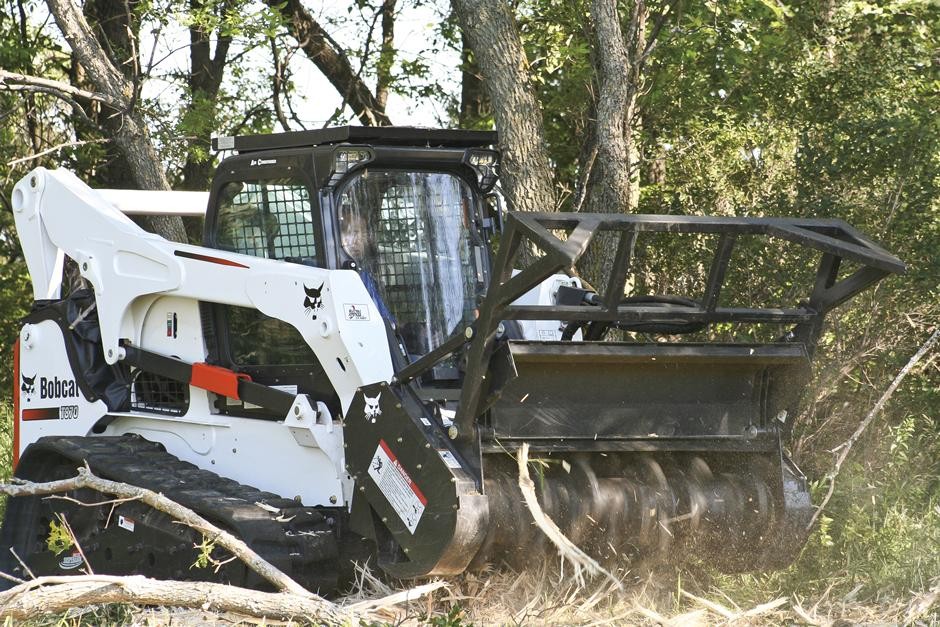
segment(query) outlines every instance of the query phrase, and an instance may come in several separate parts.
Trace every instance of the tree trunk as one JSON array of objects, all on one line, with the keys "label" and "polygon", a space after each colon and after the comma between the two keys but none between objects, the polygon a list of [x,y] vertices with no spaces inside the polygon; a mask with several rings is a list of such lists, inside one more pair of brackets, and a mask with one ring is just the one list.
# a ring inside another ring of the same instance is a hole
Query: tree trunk
[{"label": "tree trunk", "polygon": [[[626,36],[622,33],[616,0],[592,0],[591,9],[594,27],[595,47],[594,61],[598,95],[595,126],[596,155],[585,192],[587,210],[593,212],[633,213],[637,210],[639,201],[639,153],[636,136],[638,122],[637,97],[640,92],[643,62],[646,51],[646,24],[648,13],[644,0],[633,0]],[[596,238],[582,259],[580,270],[587,280],[596,286],[603,285],[613,263],[617,248],[614,235],[602,234]]]},{"label": "tree trunk", "polygon": [[[114,135],[114,140],[124,155],[137,186],[143,189],[166,190],[170,187],[142,116],[135,109],[134,87],[114,66],[74,3],[70,0],[47,0],[49,9],[79,62],[98,91],[106,94],[122,105],[119,114],[121,123]],[[170,216],[153,216],[148,221],[148,227],[162,236],[175,241],[187,241],[181,218]]]},{"label": "tree trunk", "polygon": [[[194,24],[189,26],[190,42],[190,73],[188,77],[189,98],[184,115],[188,127],[197,137],[194,141],[199,149],[189,148],[182,170],[182,189],[201,191],[208,188],[213,169],[213,159],[210,153],[209,137],[215,128],[218,95],[221,85],[227,60],[227,55],[231,42],[231,35],[218,35],[214,56],[210,49],[211,32],[207,32],[202,25]],[[190,8],[194,13],[204,8],[203,0],[190,0]],[[223,17],[229,6],[229,2],[223,2],[217,10]],[[208,108],[209,116],[204,115]]]},{"label": "tree trunk", "polygon": [[[26,110],[25,117],[28,138],[33,154],[40,152],[42,143],[40,135],[36,112],[36,100],[33,92],[25,91],[23,95]],[[24,5],[24,0],[17,0],[17,5],[19,20],[19,43],[23,50],[29,49],[28,32],[29,22]],[[23,69],[28,76],[34,73],[32,60],[27,54]]]},{"label": "tree trunk", "polygon": [[501,174],[502,186],[511,209],[529,211],[551,211],[556,209],[552,176],[545,144],[543,122],[538,102],[528,77],[528,65],[510,5],[504,0],[452,0],[452,5],[457,15],[464,33],[484,76],[484,83],[491,103],[502,150]]},{"label": "tree trunk", "polygon": [[632,143],[629,113],[632,107],[630,97],[636,93],[628,87],[628,77],[631,73],[627,51],[621,31],[616,0],[593,0],[591,8],[594,23],[596,71],[599,96],[596,109],[596,138],[597,154],[593,172],[589,206],[592,211],[607,212],[632,212],[636,204],[631,182],[632,150],[628,144]]},{"label": "tree trunk", "polygon": [[462,33],[461,96],[458,117],[460,128],[485,128],[492,118],[492,108],[486,93],[479,66],[476,61],[467,39],[466,34]]},{"label": "tree trunk", "polygon": [[377,69],[376,92],[376,100],[383,111],[386,109],[389,89],[392,79],[392,68],[395,60],[394,33],[396,0],[383,0],[381,11],[382,41]]},{"label": "tree trunk", "polygon": [[283,18],[292,37],[297,40],[305,54],[318,68],[342,96],[345,103],[350,106],[362,124],[369,126],[383,126],[390,125],[391,121],[375,96],[361,78],[356,73],[339,45],[335,42],[302,4],[299,0],[264,0],[267,5],[278,10]]},{"label": "tree trunk", "polygon": [[[136,39],[139,31],[138,24],[132,18],[128,4],[106,0],[88,0],[82,7],[84,18],[106,52],[110,63],[119,70],[126,80],[133,81],[137,68],[137,59],[132,41]],[[95,184],[109,188],[133,188],[136,182],[128,160],[124,156],[122,149],[115,142],[108,142],[103,147],[104,161],[95,171]],[[92,104],[86,108],[87,117],[93,121],[97,128],[76,135],[81,139],[102,137],[113,138],[119,132],[123,122],[123,115],[116,115],[113,109]],[[73,82],[77,85],[87,86],[94,89],[95,85],[89,81],[74,51],[72,57]]]}]

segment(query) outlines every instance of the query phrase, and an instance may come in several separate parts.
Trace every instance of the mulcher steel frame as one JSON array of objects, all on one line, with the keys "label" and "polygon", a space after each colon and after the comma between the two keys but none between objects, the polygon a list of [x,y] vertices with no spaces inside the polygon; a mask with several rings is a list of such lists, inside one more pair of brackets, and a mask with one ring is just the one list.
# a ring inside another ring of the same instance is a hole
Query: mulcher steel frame
[{"label": "mulcher steel frame", "polygon": [[[595,321],[613,323],[716,323],[721,322],[795,324],[787,342],[802,345],[807,359],[813,355],[826,313],[891,273],[904,273],[905,264],[843,221],[836,219],[703,217],[699,216],[632,215],[508,212],[499,249],[492,271],[493,281],[479,309],[479,316],[472,328],[462,329],[435,351],[400,371],[396,381],[404,383],[417,377],[433,365],[469,342],[467,365],[457,413],[450,434],[468,459],[480,459],[479,419],[490,402],[484,395],[493,382],[487,380],[499,325],[506,320]],[[809,300],[791,308],[719,307],[719,299],[737,238],[742,235],[757,235],[789,241],[822,253]],[[625,305],[620,304],[639,234],[657,232],[714,234],[719,236],[704,292],[697,307],[657,304],[657,306]],[[604,231],[617,234],[616,255],[606,284],[597,288],[600,305],[513,305],[515,300],[559,271],[577,277],[577,264],[596,235]],[[673,344],[684,358],[721,358],[720,348],[733,350],[732,346]],[[516,275],[512,274],[521,250],[534,247],[545,253]],[[798,347],[784,343],[761,346],[762,351],[785,357]],[[837,279],[842,260],[858,263],[860,267],[846,278]],[[580,349],[571,343],[565,349],[569,354]],[[568,232],[564,241],[551,231]]]}]

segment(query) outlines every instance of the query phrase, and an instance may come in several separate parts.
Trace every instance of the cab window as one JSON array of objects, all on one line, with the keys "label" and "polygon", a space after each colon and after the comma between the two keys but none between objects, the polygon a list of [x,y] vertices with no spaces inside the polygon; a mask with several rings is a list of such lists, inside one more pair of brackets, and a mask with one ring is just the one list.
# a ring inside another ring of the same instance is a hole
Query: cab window
[{"label": "cab window", "polygon": [[[314,220],[309,190],[302,180],[285,177],[227,182],[219,191],[214,238],[215,248],[268,259],[287,260],[321,265],[317,228]],[[227,351],[230,364],[241,367],[292,366],[313,364],[317,361],[313,352],[296,329],[283,321],[269,317],[254,309],[223,305],[215,305],[221,315],[222,332],[227,339]]]},{"label": "cab window", "polygon": [[281,366],[314,364],[317,360],[313,352],[301,335],[294,327],[280,320],[269,317],[254,309],[231,306],[225,306],[229,334],[230,357],[233,363],[239,366],[265,366],[276,365]]},{"label": "cab window", "polygon": [[308,188],[302,182],[288,178],[230,182],[220,189],[215,236],[218,249],[272,259],[319,259],[316,232]]}]

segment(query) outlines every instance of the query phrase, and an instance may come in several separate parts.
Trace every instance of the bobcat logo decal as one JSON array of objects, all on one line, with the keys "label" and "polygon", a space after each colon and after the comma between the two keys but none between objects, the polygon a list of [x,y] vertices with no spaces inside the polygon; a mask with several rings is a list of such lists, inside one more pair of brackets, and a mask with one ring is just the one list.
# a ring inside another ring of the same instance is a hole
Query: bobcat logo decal
[{"label": "bobcat logo decal", "polygon": [[382,412],[379,406],[379,401],[381,396],[381,392],[374,397],[369,397],[364,395],[365,403],[365,418],[369,420],[372,424],[376,422],[376,418],[380,416]]},{"label": "bobcat logo decal", "polygon": [[323,303],[321,293],[325,283],[323,283],[317,288],[308,288],[305,283],[303,286],[305,292],[304,303],[305,313],[310,314],[314,321],[317,317],[316,312],[323,308]]},{"label": "bobcat logo decal", "polygon": [[29,400],[35,392],[35,380],[37,375],[30,377],[25,376],[25,374],[21,374],[21,391],[27,395],[27,400]]}]

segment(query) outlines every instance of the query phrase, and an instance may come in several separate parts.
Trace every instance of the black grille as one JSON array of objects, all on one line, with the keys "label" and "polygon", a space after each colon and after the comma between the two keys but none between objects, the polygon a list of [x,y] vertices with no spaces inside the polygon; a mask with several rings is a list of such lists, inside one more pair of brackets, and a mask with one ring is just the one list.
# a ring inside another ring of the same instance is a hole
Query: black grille
[{"label": "black grille", "polygon": [[131,405],[132,411],[137,411],[175,416],[181,416],[185,414],[189,405],[189,385],[184,383],[142,370],[138,370],[134,375],[132,388]]}]

